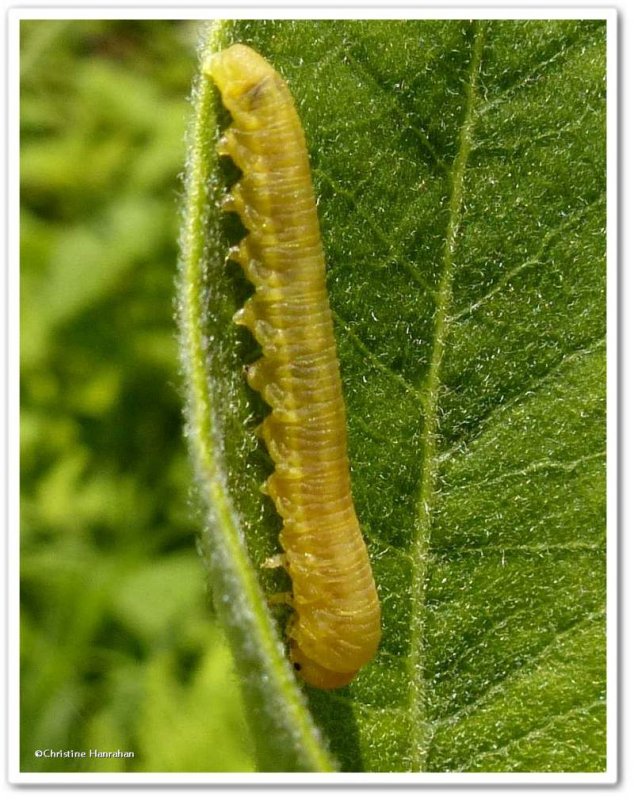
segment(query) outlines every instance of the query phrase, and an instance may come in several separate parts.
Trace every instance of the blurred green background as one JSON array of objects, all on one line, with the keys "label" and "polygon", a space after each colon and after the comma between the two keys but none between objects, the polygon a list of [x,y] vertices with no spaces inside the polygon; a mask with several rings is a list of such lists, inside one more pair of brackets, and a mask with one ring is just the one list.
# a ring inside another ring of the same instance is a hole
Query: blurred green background
[{"label": "blurred green background", "polygon": [[[173,302],[188,96],[195,68],[199,23],[164,21],[34,21],[21,22],[21,576],[21,742],[23,771],[244,771],[253,769],[250,741],[229,655],[207,600],[202,566],[196,553],[196,521],[188,495],[191,474],[183,441]],[[135,759],[37,759],[37,749],[135,751]]]}]

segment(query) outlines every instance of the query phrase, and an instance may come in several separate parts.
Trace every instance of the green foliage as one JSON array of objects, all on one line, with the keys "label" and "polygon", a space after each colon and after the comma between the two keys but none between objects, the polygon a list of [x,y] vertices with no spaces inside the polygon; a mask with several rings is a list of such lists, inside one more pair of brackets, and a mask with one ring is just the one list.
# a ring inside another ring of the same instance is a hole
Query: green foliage
[{"label": "green foliage", "polygon": [[[355,500],[374,566],[385,619],[381,653],[350,686],[332,693],[307,690],[309,707],[342,769],[374,771],[601,771],[605,769],[605,495],[605,25],[601,21],[411,21],[235,22],[211,29],[202,54],[236,40],[249,43],[269,58],[289,80],[305,126],[318,195],[348,414]],[[243,382],[240,368],[258,355],[254,342],[230,320],[251,289],[225,254],[236,232],[215,204],[228,179],[212,149],[223,114],[207,81],[199,82],[191,138],[180,294],[181,345],[188,386],[189,439],[207,522],[203,547],[220,615],[228,631],[251,708],[259,708],[254,727],[261,769],[318,768],[323,748],[290,679],[263,594],[285,587],[284,579],[256,567],[278,548],[279,518],[256,488],[272,469],[252,430],[267,409]]]},{"label": "green foliage", "polygon": [[[27,771],[240,771],[253,769],[244,716],[227,649],[207,606],[204,574],[195,550],[195,528],[188,505],[190,470],[184,453],[173,310],[173,287],[177,256],[179,174],[182,170],[188,94],[195,63],[196,24],[155,21],[25,21],[21,33],[21,312],[22,660],[21,693],[22,768]],[[134,750],[135,759],[37,759],[35,749]]]}]

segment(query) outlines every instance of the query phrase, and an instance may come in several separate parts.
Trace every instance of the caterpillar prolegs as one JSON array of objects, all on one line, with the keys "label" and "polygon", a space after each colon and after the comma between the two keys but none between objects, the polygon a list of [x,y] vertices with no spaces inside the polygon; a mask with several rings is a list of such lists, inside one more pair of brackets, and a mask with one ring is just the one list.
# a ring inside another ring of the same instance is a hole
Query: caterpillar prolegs
[{"label": "caterpillar prolegs", "polygon": [[380,638],[380,607],[368,556],[352,501],[350,481],[344,404],[331,313],[326,290],[325,263],[304,135],[291,94],[284,80],[265,59],[246,45],[236,44],[214,56],[204,68],[219,90],[233,121],[219,143],[219,152],[230,157],[243,173],[231,190],[224,208],[237,212],[248,233],[229,257],[240,264],[256,290],[236,316],[236,322],[249,328],[262,348],[262,357],[247,368],[247,381],[273,409],[261,426],[262,436],[276,467],[265,486],[284,522],[280,537],[291,581],[293,614],[289,622],[290,658],[304,682],[326,690],[346,685],[375,654]]}]

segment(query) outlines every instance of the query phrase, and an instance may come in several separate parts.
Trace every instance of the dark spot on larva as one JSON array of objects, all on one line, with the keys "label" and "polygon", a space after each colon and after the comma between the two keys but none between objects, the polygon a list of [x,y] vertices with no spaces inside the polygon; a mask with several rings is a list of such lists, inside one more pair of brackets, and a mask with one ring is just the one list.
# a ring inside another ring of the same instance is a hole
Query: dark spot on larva
[{"label": "dark spot on larva", "polygon": [[242,97],[248,106],[249,110],[257,109],[261,102],[265,93],[266,87],[269,82],[268,75],[247,89],[244,90]]},{"label": "dark spot on larva", "polygon": [[297,663],[299,662],[295,662],[294,661],[293,666],[296,671],[300,671],[301,669],[301,664]]}]

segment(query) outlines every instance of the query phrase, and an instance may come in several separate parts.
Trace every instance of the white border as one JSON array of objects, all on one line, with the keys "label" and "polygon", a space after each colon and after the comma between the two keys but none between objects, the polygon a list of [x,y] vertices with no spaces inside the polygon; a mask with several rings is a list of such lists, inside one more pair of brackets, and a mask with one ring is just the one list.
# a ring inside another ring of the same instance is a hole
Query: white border
[{"label": "white border", "polygon": [[615,783],[618,775],[618,627],[619,618],[618,597],[619,582],[618,573],[618,356],[618,176],[618,49],[616,12],[612,11],[607,18],[607,128],[606,147],[607,169],[606,209],[607,263],[607,289],[606,304],[607,322],[606,345],[607,362],[606,489],[607,560],[606,621],[607,647],[607,773],[612,773]]},{"label": "white border", "polygon": [[323,3],[298,7],[293,4],[278,3],[274,6],[260,3],[238,5],[215,5],[212,10],[208,5],[176,7],[150,6],[90,6],[44,6],[16,8],[9,9],[9,19],[67,19],[71,20],[92,19],[178,19],[184,20],[233,19],[468,19],[609,19],[612,15],[616,21],[616,9],[592,7],[536,7],[508,8],[492,6],[466,6],[449,8],[441,6],[402,5],[387,7],[368,6],[361,2],[356,4],[350,1],[345,5]]},{"label": "white border", "polygon": [[[617,782],[618,588],[617,584],[618,422],[617,232],[617,11],[612,8],[512,8],[465,6],[457,8],[402,6],[384,9],[353,2],[344,7],[326,4],[302,7],[280,3],[274,7],[256,2],[246,6],[186,7],[125,6],[114,3],[108,7],[82,6],[11,8],[7,14],[7,170],[8,174],[7,231],[9,266],[7,273],[8,392],[7,396],[8,488],[8,575],[9,611],[7,622],[10,659],[8,665],[9,710],[8,723],[8,774],[10,782],[23,785],[187,785],[200,784],[220,786],[370,784],[378,786],[443,784],[447,786],[504,784],[508,787],[526,784],[559,785],[603,785]],[[608,59],[608,298],[608,458],[607,481],[608,513],[608,749],[606,773],[271,773],[26,773],[19,770],[19,614],[19,376],[19,26],[22,19],[90,19],[94,18],[113,19],[303,19],[462,19],[606,19],[607,25]]]}]

